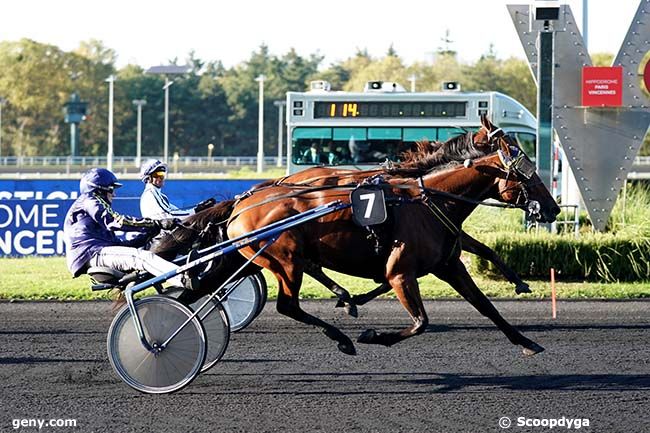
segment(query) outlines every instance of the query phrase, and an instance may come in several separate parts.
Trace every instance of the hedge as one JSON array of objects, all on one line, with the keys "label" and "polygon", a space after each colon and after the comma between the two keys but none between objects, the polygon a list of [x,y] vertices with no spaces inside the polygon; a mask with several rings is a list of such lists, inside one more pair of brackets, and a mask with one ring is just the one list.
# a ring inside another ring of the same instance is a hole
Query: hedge
[{"label": "hedge", "polygon": [[[611,282],[650,281],[650,237],[644,236],[637,237],[606,234],[590,234],[579,237],[526,233],[496,233],[480,236],[480,240],[490,247],[514,270],[523,278],[548,278],[551,267],[565,280],[577,280],[603,282]],[[478,272],[498,273],[494,265],[478,257],[474,262]]]}]

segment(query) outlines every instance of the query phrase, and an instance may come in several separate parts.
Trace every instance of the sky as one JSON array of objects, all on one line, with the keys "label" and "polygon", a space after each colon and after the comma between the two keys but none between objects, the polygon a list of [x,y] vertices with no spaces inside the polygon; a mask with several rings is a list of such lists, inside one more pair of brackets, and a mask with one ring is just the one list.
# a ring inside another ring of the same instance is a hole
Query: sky
[{"label": "sky", "polygon": [[[452,41],[449,47],[457,52],[461,61],[472,62],[488,51],[491,45],[499,58],[517,57],[525,60],[525,55],[506,9],[506,4],[524,4],[528,2],[512,0],[402,0],[398,1],[376,0],[280,0],[274,1],[252,0],[213,1],[207,0],[129,0],[98,1],[94,0],[22,0],[3,2],[0,12],[0,41],[13,41],[24,37],[55,45],[67,51],[76,48],[81,40],[98,39],[118,53],[118,68],[130,63],[145,67],[169,63],[170,59],[184,60],[192,49],[201,60],[221,60],[227,68],[247,60],[264,42],[272,54],[281,56],[293,48],[304,57],[316,52],[325,56],[323,67],[353,56],[358,49],[367,49],[372,56],[382,57],[391,45],[407,65],[417,61],[431,61],[436,50],[446,45],[443,41],[447,30]],[[589,25],[589,51],[616,54],[641,0],[590,0],[588,5]],[[580,28],[582,28],[582,0],[561,1],[570,5]]]}]

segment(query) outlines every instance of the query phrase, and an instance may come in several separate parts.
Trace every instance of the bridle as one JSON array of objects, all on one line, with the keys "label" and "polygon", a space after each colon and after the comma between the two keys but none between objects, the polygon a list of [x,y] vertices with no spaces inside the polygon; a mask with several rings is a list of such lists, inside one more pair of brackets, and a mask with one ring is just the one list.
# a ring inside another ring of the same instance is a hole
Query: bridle
[{"label": "bridle", "polygon": [[[542,184],[541,179],[534,182],[533,177],[536,172],[536,166],[520,148],[513,144],[507,142],[512,140],[501,128],[498,128],[488,133],[488,138],[499,146],[497,152],[505,174],[505,181],[506,185],[511,181],[510,176],[515,176],[514,185],[498,190],[501,196],[510,191],[516,189],[518,194],[514,204],[521,204],[531,218],[537,218],[540,214],[541,206],[539,202],[535,200],[531,200],[529,196],[529,188]],[[497,140],[504,142],[497,144]]]}]

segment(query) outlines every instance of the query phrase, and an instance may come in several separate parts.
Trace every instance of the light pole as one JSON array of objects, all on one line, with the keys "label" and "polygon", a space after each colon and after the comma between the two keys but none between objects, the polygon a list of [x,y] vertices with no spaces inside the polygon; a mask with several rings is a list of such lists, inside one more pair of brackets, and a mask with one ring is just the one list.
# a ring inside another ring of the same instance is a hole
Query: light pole
[{"label": "light pole", "polygon": [[131,102],[137,106],[137,136],[136,155],[135,166],[140,168],[141,160],[141,149],[142,127],[142,106],[146,105],[147,101],[143,99],[136,99]]},{"label": "light pole", "polygon": [[114,86],[115,76],[111,74],[105,81],[109,83],[109,97],[108,120],[108,140],[107,163],[107,169],[112,171],[113,161],[113,108],[114,90]]},{"label": "light pole", "polygon": [[207,165],[210,166],[212,162],[211,160],[212,158],[212,153],[214,148],[214,144],[210,143],[209,143],[207,147],[208,147],[208,158]]},{"label": "light pole", "polygon": [[259,91],[258,130],[258,142],[257,165],[257,173],[262,173],[264,165],[263,133],[264,115],[264,80],[266,79],[265,75],[261,74],[255,79],[259,84]]},{"label": "light pole", "polygon": [[0,97],[0,158],[2,155],[2,107],[7,103],[7,99]]},{"label": "light pole", "polygon": [[414,93],[416,90],[416,84],[417,78],[418,78],[416,74],[411,74],[408,78],[411,84],[411,93]]},{"label": "light pole", "polygon": [[278,123],[278,154],[277,167],[282,167],[282,163],[283,133],[283,110],[286,105],[286,101],[282,100],[277,100],[279,101],[274,101],[274,105],[278,107],[278,116],[279,114]]},{"label": "light pole", "polygon": [[169,145],[168,147],[169,137],[169,88],[173,83],[173,81],[170,81],[168,77],[165,77],[165,85],[163,86],[164,92],[164,139],[163,160],[166,164],[168,159],[168,153]]},{"label": "light pole", "polygon": [[168,163],[168,148],[169,150],[168,142],[169,120],[169,88],[173,83],[173,81],[169,79],[169,75],[173,75],[184,74],[190,71],[190,67],[186,65],[181,66],[175,65],[163,65],[151,67],[145,72],[147,73],[165,75],[165,84],[162,89],[165,91],[164,102],[164,139],[163,158],[163,162]]}]

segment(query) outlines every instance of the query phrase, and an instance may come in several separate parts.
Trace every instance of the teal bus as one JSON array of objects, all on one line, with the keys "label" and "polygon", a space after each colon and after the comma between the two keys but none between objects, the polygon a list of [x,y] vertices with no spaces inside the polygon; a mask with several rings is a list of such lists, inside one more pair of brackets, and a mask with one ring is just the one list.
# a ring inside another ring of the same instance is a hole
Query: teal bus
[{"label": "teal bus", "polygon": [[536,119],[524,106],[509,96],[498,92],[461,92],[459,84],[451,82],[444,83],[443,88],[448,89],[440,92],[407,92],[397,83],[377,81],[368,82],[363,92],[331,91],[327,81],[312,82],[308,92],[287,92],[287,141],[288,175],[315,165],[344,167],[365,169],[372,168],[388,160],[397,161],[400,153],[410,148],[417,140],[444,141],[451,137],[468,130],[475,130],[480,127],[480,115],[485,114],[494,123],[515,137],[528,155],[535,155]]}]

